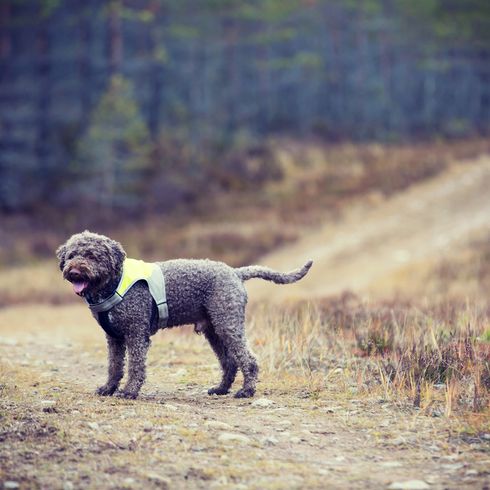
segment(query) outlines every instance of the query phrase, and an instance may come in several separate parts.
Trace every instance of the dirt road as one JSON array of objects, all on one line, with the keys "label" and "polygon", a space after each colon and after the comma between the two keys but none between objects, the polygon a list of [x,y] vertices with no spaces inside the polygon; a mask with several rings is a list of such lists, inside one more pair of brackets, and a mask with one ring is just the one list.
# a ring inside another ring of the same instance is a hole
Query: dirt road
[{"label": "dirt road", "polygon": [[328,224],[295,243],[264,257],[261,263],[279,270],[288,270],[313,258],[314,265],[307,277],[297,284],[282,288],[260,281],[251,281],[248,286],[251,299],[259,297],[282,300],[290,298],[318,297],[350,290],[368,295],[378,293],[390,295],[403,285],[393,283],[389,278],[399,269],[421,260],[436,259],[444,255],[456,244],[466,239],[473,232],[490,228],[490,156],[483,156],[475,161],[456,164],[445,173],[416,185],[393,197],[370,205],[363,203],[352,209],[339,224]]},{"label": "dirt road", "polygon": [[[237,400],[231,397],[208,397],[205,389],[219,378],[217,363],[205,341],[188,330],[162,332],[154,338],[148,361],[148,380],[139,400],[131,401],[94,396],[92,391],[104,380],[106,365],[103,335],[83,306],[44,307],[34,306],[0,312],[0,482],[22,488],[71,489],[75,488],[262,489],[338,489],[423,488],[438,489],[485,488],[489,465],[488,442],[480,435],[461,433],[457,419],[434,418],[409,406],[380,397],[356,396],[356,386],[347,387],[330,375],[327,388],[317,391],[306,382],[290,376],[262,373],[256,400]],[[19,318],[16,331],[12,332],[11,317]]]}]

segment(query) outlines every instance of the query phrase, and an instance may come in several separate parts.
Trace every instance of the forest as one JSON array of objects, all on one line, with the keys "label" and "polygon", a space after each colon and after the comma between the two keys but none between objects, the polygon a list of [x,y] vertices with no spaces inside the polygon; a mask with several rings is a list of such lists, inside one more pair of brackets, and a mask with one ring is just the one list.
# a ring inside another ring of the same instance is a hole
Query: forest
[{"label": "forest", "polygon": [[[382,141],[386,143],[486,135],[490,127],[490,3],[486,0],[250,0],[112,0],[2,0],[0,7],[0,213],[7,215],[60,209],[74,217],[94,207],[112,217],[112,212],[168,211],[181,203],[196,200],[204,184],[211,191],[226,191],[253,180],[254,185],[277,176],[268,143],[273,137],[314,138],[327,142],[350,141]],[[251,156],[257,162],[252,175],[245,161]]]}]

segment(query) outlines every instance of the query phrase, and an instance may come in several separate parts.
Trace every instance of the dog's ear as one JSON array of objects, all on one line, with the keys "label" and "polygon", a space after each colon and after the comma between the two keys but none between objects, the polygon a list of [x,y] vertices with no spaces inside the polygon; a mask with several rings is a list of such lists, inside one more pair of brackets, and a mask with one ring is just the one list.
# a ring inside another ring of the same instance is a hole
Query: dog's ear
[{"label": "dog's ear", "polygon": [[59,261],[59,267],[61,271],[63,271],[65,264],[66,253],[67,249],[66,245],[62,244],[56,251],[56,255]]},{"label": "dog's ear", "polygon": [[111,256],[114,261],[117,268],[121,267],[126,257],[126,253],[122,246],[119,242],[116,241],[111,239],[109,245],[111,253]]}]

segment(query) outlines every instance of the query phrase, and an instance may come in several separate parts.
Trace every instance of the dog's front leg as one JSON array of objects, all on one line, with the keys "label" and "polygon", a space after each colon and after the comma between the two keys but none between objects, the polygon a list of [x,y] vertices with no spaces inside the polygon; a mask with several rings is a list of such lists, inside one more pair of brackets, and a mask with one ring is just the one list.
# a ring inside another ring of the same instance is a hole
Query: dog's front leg
[{"label": "dog's front leg", "polygon": [[123,376],[125,352],[126,348],[124,340],[119,340],[106,335],[108,348],[108,379],[106,384],[97,389],[96,393],[103,396],[110,396],[116,391]]},{"label": "dog's front leg", "polygon": [[126,338],[126,342],[128,351],[128,378],[125,388],[120,392],[120,396],[126,398],[135,399],[138,395],[141,388],[145,380],[146,362],[146,357],[148,349],[150,345],[150,340],[148,335],[141,333],[141,329],[136,329],[133,333]]}]

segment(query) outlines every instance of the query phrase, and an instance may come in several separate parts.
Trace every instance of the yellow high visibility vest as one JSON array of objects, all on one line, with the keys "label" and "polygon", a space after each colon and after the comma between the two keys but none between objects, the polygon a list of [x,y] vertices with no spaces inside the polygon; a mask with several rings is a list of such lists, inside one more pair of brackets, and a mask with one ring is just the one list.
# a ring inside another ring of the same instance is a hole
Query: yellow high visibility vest
[{"label": "yellow high visibility vest", "polygon": [[158,312],[158,320],[159,328],[165,328],[168,318],[168,308],[166,298],[165,282],[162,270],[157,264],[145,262],[141,260],[126,258],[123,264],[123,273],[115,292],[110,296],[104,300],[96,304],[88,303],[90,309],[108,335],[115,337],[113,329],[108,325],[107,321],[103,321],[100,313],[107,312],[123,300],[124,296],[135,283],[142,280],[147,282],[150,292],[156,304]]}]

